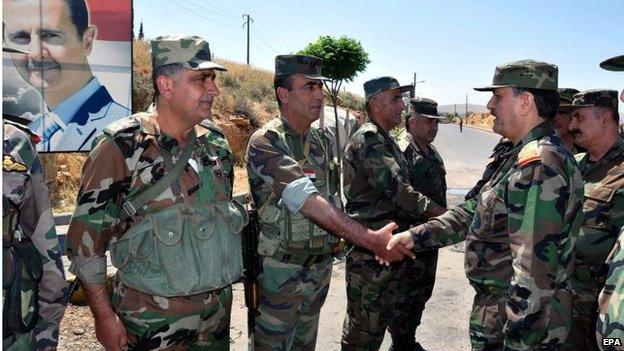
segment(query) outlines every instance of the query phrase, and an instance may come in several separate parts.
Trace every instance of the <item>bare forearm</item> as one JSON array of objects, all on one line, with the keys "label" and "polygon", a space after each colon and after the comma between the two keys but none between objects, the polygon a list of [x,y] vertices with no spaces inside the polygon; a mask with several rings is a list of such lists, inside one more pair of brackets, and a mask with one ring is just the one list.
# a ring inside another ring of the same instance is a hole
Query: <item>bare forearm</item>
[{"label": "bare forearm", "polygon": [[374,250],[378,244],[376,237],[372,235],[372,231],[358,223],[343,213],[331,204],[325,199],[319,195],[313,194],[306,201],[301,209],[301,212],[319,226],[336,236],[340,237],[358,246],[366,248],[370,250]]},{"label": "bare forearm", "polygon": [[105,284],[86,284],[82,283],[83,287],[88,302],[95,319],[102,317],[109,317],[115,313],[110,302],[108,293],[106,289]]}]

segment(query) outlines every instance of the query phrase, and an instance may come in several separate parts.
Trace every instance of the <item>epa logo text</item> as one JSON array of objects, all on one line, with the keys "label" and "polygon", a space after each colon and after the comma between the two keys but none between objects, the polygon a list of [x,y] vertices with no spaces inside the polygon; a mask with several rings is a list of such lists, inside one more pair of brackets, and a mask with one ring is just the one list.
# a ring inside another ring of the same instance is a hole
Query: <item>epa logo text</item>
[{"label": "epa logo text", "polygon": [[603,338],[602,341],[602,345],[605,346],[622,346],[622,341],[618,338]]}]

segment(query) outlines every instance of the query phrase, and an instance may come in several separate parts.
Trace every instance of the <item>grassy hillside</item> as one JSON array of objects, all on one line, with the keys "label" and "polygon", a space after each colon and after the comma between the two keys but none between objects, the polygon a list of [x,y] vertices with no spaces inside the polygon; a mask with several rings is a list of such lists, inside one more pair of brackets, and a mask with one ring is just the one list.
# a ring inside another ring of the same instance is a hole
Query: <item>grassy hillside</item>
[{"label": "grassy hillside", "polygon": [[[215,61],[227,68],[228,72],[218,72],[217,77],[217,84],[220,90],[220,96],[216,98],[213,107],[213,119],[224,131],[237,160],[235,187],[235,192],[248,191],[247,178],[243,165],[243,158],[248,138],[257,128],[278,115],[278,110],[273,87],[273,72],[235,62],[216,58]],[[79,185],[82,166],[87,155],[83,153],[68,153],[64,154],[47,154],[42,156],[48,186],[54,211],[72,211]],[[146,110],[152,101],[151,61],[148,42],[135,40],[133,50],[133,76],[132,111],[137,112]],[[359,96],[341,91],[339,105],[361,113],[364,108],[363,99]]]}]

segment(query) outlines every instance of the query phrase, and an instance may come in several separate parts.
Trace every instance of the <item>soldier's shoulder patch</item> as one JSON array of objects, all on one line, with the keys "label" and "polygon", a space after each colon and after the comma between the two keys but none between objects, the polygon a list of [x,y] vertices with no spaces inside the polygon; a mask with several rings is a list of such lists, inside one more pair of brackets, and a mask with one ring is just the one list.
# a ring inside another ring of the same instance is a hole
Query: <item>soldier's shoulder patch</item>
[{"label": "soldier's shoulder patch", "polygon": [[10,172],[24,172],[28,169],[26,165],[22,163],[16,161],[13,156],[4,154],[2,163],[3,167],[3,171]]},{"label": "soldier's shoulder patch", "polygon": [[199,123],[199,126],[205,129],[216,132],[222,135],[223,136],[225,136],[224,131],[212,120],[208,119],[204,119],[203,121]]},{"label": "soldier's shoulder patch", "polygon": [[522,148],[519,153],[516,163],[521,169],[523,167],[534,162],[542,161],[538,151],[538,143],[535,139],[535,141],[530,142],[523,147]]},{"label": "soldier's shoulder patch", "polygon": [[120,133],[133,128],[138,128],[140,125],[140,121],[135,115],[120,119],[108,125],[104,128],[103,133],[114,137],[116,135]]}]

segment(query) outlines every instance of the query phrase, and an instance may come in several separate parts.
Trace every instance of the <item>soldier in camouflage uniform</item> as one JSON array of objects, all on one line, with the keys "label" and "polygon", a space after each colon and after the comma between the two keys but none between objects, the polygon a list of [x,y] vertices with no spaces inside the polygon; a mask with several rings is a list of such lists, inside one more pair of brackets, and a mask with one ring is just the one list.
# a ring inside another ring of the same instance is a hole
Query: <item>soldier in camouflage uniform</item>
[{"label": "soldier in camouflage uniform", "polygon": [[[401,143],[400,146],[408,166],[410,182],[414,189],[442,207],[446,207],[446,190],[445,169],[443,161],[440,155],[432,144],[437,134],[439,121],[445,117],[440,117],[437,111],[437,102],[424,98],[412,98],[410,102],[412,106],[412,114],[406,116],[406,143]],[[438,254],[438,249],[420,252],[415,260],[407,260],[397,288],[396,304],[393,319],[388,329],[392,337],[392,344],[391,349],[395,351],[406,350],[423,350],[422,346],[415,339],[416,328],[420,325],[422,314],[426,303],[431,296],[435,282]],[[423,218],[418,224],[425,222],[428,218]]]},{"label": "soldier in camouflage uniform", "polygon": [[514,141],[514,148],[502,156],[503,163],[475,197],[422,225],[394,236],[388,248],[396,242],[406,245],[413,244],[415,251],[447,245],[466,239],[465,267],[467,277],[476,291],[470,318],[469,333],[473,350],[496,350],[559,349],[566,337],[571,323],[572,293],[569,284],[573,271],[573,250],[582,217],[581,204],[583,193],[582,179],[575,161],[555,134],[550,123],[558,108],[557,79],[558,68],[554,65],[531,60],[524,60],[497,66],[492,86],[476,89],[492,91],[494,95],[487,106],[496,119],[492,130]]},{"label": "soldier in camouflage uniform", "polygon": [[263,260],[263,271],[259,276],[260,296],[259,313],[255,329],[254,350],[314,350],[316,341],[320,310],[328,293],[332,267],[332,253],[341,237],[368,248],[390,260],[403,259],[402,253],[384,254],[385,246],[396,226],[392,223],[376,232],[369,230],[352,220],[334,207],[338,194],[338,175],[329,140],[321,131],[310,127],[320,116],[323,100],[321,67],[322,60],[313,56],[297,55],[278,55],[275,60],[275,90],[281,116],[268,122],[251,136],[247,151],[247,170],[254,203],[258,208],[261,231],[258,250]]},{"label": "soldier in camouflage uniform", "polygon": [[[596,325],[596,335],[599,347],[603,350],[624,350],[624,239],[624,229],[623,227],[614,246],[605,263],[605,265],[609,267],[606,276],[604,287],[600,293],[598,301],[598,310],[599,314]],[[599,65],[604,69],[614,71],[624,71],[624,54],[604,61]],[[603,342],[603,338],[612,338],[613,345],[609,345]],[[620,96],[620,100],[624,103],[624,89]]]},{"label": "soldier in camouflage uniform", "polygon": [[[42,165],[35,149],[35,142],[40,139],[25,126],[9,120],[12,116],[3,115],[3,201],[3,350],[56,350],[59,334],[59,325],[67,304],[67,286],[49,198],[42,171]],[[24,53],[18,50],[3,48],[4,52]]]},{"label": "soldier in camouflage uniform", "polygon": [[[360,127],[347,144],[344,156],[344,186],[347,213],[361,224],[374,229],[382,227],[391,221],[395,221],[401,230],[406,230],[413,224],[435,215],[443,213],[445,209],[417,191],[410,183],[409,166],[400,149],[388,132],[401,123],[401,115],[405,106],[402,93],[414,89],[412,85],[400,86],[397,80],[391,77],[381,77],[367,81],[364,85],[366,105],[369,120]],[[347,300],[347,315],[343,325],[342,350],[377,350],[382,343],[385,331],[392,320],[399,280],[403,270],[403,263],[396,263],[386,267],[380,266],[375,260],[375,256],[368,250],[356,245],[348,253],[346,264]]]},{"label": "soldier in camouflage uniform", "polygon": [[[109,125],[104,134],[97,138],[85,163],[75,211],[72,217],[68,233],[68,254],[72,262],[70,269],[82,282],[94,317],[98,340],[109,350],[122,350],[127,345],[133,350],[229,350],[229,330],[232,295],[231,284],[239,279],[242,273],[242,261],[240,233],[248,217],[243,207],[232,200],[233,172],[233,156],[223,132],[211,120],[212,103],[219,94],[215,81],[216,70],[226,70],[212,61],[208,42],[196,36],[161,36],[151,41],[151,49],[156,108],[153,112],[137,114]],[[103,286],[106,273],[106,251],[110,244],[112,264],[118,269],[111,303]]]},{"label": "soldier in camouflage uniform", "polygon": [[597,316],[597,299],[605,281],[607,268],[604,263],[624,223],[624,142],[619,135],[618,125],[619,123],[617,90],[590,90],[575,94],[573,103],[562,105],[559,109],[572,115],[570,130],[577,144],[587,149],[587,153],[582,153],[575,155],[583,178],[584,186],[583,220],[575,248],[576,252],[574,274],[571,281],[574,294],[574,305],[572,326],[562,350],[598,350],[595,335],[595,327]]},{"label": "soldier in camouflage uniform", "polygon": [[576,146],[574,140],[574,135],[571,133],[569,128],[572,118],[570,110],[561,107],[572,103],[574,94],[579,93],[578,89],[568,88],[559,88],[558,91],[560,98],[560,107],[555,118],[553,120],[553,124],[556,134],[562,139],[567,150],[571,152],[574,155],[583,151]]},{"label": "soldier in camouflage uniform", "polygon": [[512,150],[514,145],[512,141],[508,138],[502,137],[493,149],[492,153],[490,156],[490,162],[486,166],[481,178],[470,191],[469,190],[465,197],[465,201],[476,197],[479,193],[481,189],[485,184],[489,182],[493,175],[498,169],[501,165],[504,160],[503,156],[508,152]]}]

